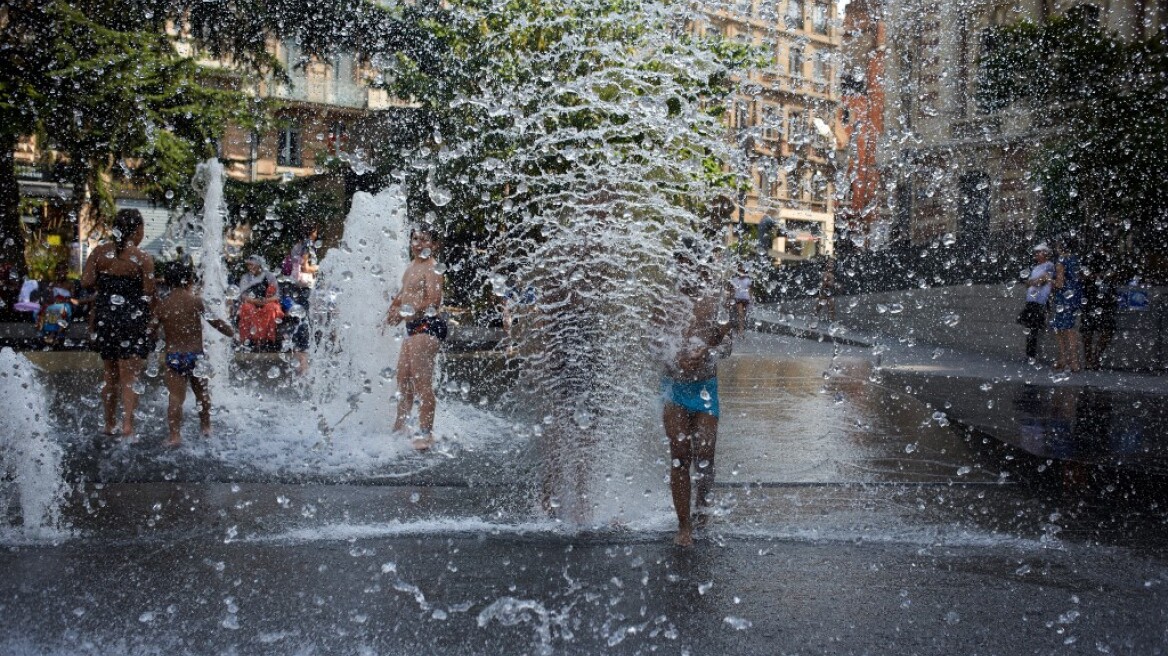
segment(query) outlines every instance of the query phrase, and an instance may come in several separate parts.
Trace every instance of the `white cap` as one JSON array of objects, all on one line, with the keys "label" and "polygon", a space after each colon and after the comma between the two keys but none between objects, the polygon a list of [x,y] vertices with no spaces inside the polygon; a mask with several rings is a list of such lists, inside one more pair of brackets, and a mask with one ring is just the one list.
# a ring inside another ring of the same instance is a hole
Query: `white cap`
[{"label": "white cap", "polygon": [[1042,242],[1035,246],[1033,249],[1034,252],[1047,252],[1047,253],[1051,252],[1051,248],[1044,242]]}]

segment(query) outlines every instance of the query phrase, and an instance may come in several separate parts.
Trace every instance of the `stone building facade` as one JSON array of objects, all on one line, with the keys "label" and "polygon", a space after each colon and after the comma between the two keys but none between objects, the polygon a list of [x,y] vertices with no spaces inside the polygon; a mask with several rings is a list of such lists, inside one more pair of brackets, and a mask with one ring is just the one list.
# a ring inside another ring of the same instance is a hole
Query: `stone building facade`
[{"label": "stone building facade", "polygon": [[[972,0],[964,3],[941,0],[887,0],[871,14],[879,19],[885,36],[881,44],[863,40],[870,48],[879,48],[884,67],[884,125],[876,160],[885,196],[869,228],[875,243],[925,244],[941,240],[975,247],[986,244],[1006,243],[1030,237],[1043,200],[1039,186],[1031,179],[1034,144],[1044,128],[1034,124],[1028,112],[1017,107],[990,110],[978,104],[978,61],[984,49],[992,46],[989,29],[1026,20],[1037,22],[1086,3],[1055,0]],[[1102,28],[1126,38],[1143,38],[1164,24],[1168,3],[1155,0],[1113,0],[1087,8],[1099,19]],[[861,48],[851,57],[872,57]]]},{"label": "stone building facade", "polygon": [[751,187],[737,199],[737,219],[748,227],[769,223],[775,224],[770,254],[776,261],[830,255],[833,249],[837,152],[845,140],[839,128],[839,49],[841,32],[837,4],[830,0],[736,0],[705,3],[704,22],[698,26],[699,33],[717,33],[723,37],[762,49],[769,64],[743,73],[740,88],[727,115],[727,137],[733,141],[740,159],[739,169],[750,173]]}]

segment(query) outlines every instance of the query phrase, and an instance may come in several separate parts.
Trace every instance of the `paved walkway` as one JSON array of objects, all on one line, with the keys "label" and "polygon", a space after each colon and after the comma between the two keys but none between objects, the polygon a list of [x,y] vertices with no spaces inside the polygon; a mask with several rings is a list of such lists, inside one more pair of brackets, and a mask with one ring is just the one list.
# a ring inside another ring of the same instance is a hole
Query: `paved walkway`
[{"label": "paved walkway", "polygon": [[1056,372],[1046,364],[1030,365],[1022,355],[1024,341],[1019,337],[1019,357],[1012,360],[923,343],[914,343],[895,336],[870,334],[849,329],[843,321],[828,322],[809,317],[783,314],[772,305],[753,309],[753,320],[760,332],[791,335],[816,340],[833,342],[872,349],[874,362],[885,370],[926,373],[936,377],[978,379],[990,381],[1017,381],[1028,385],[1101,388],[1116,391],[1168,395],[1168,376],[1158,372],[1148,373],[1110,370],[1070,373]]}]

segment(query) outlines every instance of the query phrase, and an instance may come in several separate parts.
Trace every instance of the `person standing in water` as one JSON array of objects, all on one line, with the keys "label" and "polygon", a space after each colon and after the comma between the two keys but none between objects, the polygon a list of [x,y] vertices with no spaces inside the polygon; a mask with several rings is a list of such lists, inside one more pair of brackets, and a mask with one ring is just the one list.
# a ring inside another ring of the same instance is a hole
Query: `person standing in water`
[{"label": "person standing in water", "polygon": [[132,438],[134,434],[134,415],[139,395],[134,389],[152,346],[147,335],[151,301],[155,292],[154,263],[151,256],[137,247],[144,235],[143,218],[137,209],[121,209],[115,215],[111,241],[99,244],[87,258],[81,281],[82,287],[95,290],[94,306],[90,321],[93,345],[103,362],[103,385],[101,394],[104,412],[104,433],[109,436],[118,433],[117,412],[120,400],[122,412],[121,434],[123,438]]},{"label": "person standing in water", "polygon": [[714,284],[710,271],[692,259],[688,252],[678,255],[681,284],[678,289],[692,306],[692,316],[682,331],[675,349],[668,354],[662,384],[664,406],[663,423],[669,442],[671,458],[670,483],[672,498],[678,520],[676,544],[686,547],[693,545],[694,511],[691,507],[691,491],[696,481],[696,512],[699,528],[708,521],[715,473],[714,459],[719,415],[717,372],[717,351],[731,330],[730,322],[719,320],[719,310],[724,304],[719,285]]},{"label": "person standing in water", "polygon": [[165,446],[178,447],[181,443],[181,424],[187,384],[189,384],[195,395],[200,421],[201,434],[205,437],[210,436],[210,397],[206,378],[196,375],[196,369],[205,358],[203,340],[202,323],[204,319],[228,338],[235,336],[231,325],[221,319],[208,316],[202,298],[193,292],[194,273],[188,265],[177,263],[165,272],[165,281],[171,292],[157,303],[153,311],[152,326],[162,326],[165,342],[165,383],[169,393],[169,403],[167,417],[169,437]]},{"label": "person standing in water", "polygon": [[407,334],[402,344],[397,368],[398,404],[393,432],[403,432],[416,397],[420,401],[419,420],[419,434],[412,439],[413,447],[421,452],[433,446],[433,428],[436,404],[433,383],[435,359],[442,341],[447,337],[447,324],[439,314],[443,297],[443,277],[436,269],[434,255],[439,243],[430,227],[418,227],[411,232],[410,247],[412,259],[403,274],[401,289],[391,302],[386,320],[389,325],[398,325],[404,321]]}]

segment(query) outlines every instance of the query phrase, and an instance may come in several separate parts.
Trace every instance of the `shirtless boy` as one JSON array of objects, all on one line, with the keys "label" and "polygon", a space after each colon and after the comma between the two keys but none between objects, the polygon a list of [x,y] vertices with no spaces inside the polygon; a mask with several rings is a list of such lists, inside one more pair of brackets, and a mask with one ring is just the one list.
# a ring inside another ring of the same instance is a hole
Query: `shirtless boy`
[{"label": "shirtless boy", "polygon": [[[171,290],[170,294],[156,304],[153,313],[153,322],[164,330],[166,354],[165,383],[169,392],[168,421],[169,438],[165,444],[170,447],[181,446],[181,428],[183,408],[188,383],[194,392],[199,412],[201,433],[205,437],[210,434],[210,398],[206,380],[194,375],[197,365],[204,359],[202,323],[206,313],[203,300],[193,293],[194,275],[190,267],[176,265],[166,271],[165,280]],[[206,317],[208,322],[226,336],[231,337],[235,334],[231,325],[217,318]]]},{"label": "shirtless boy", "polygon": [[[669,441],[671,457],[670,486],[679,526],[675,539],[677,545],[687,547],[693,545],[694,513],[691,509],[691,488],[695,479],[698,523],[702,525],[708,520],[707,510],[712,500],[715,449],[719,414],[716,351],[731,330],[730,322],[718,322],[718,312],[723,302],[718,289],[706,271],[699,272],[697,266],[687,254],[678,258],[684,281],[679,290],[694,304],[692,318],[683,330],[676,351],[667,360],[662,383],[664,400],[663,423]],[[691,476],[691,469],[696,463],[696,468]]]},{"label": "shirtless boy", "polygon": [[425,451],[433,445],[433,428],[436,400],[433,388],[434,363],[442,340],[447,337],[447,324],[439,315],[443,294],[443,276],[436,271],[434,254],[439,244],[430,229],[422,227],[411,232],[410,246],[412,259],[403,275],[401,290],[392,301],[385,321],[392,326],[404,322],[407,333],[400,352],[397,370],[397,380],[399,399],[393,431],[403,432],[415,398],[420,399],[419,422],[420,434],[412,439],[414,449]]}]

